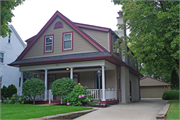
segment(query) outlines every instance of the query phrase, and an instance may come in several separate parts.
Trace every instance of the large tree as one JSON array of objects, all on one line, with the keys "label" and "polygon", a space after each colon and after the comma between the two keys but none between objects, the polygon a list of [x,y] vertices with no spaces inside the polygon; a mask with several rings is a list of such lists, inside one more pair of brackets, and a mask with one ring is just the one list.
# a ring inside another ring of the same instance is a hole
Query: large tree
[{"label": "large tree", "polygon": [[12,12],[13,9],[14,11],[14,8],[21,4],[23,1],[26,1],[24,0],[8,0],[6,1],[0,1],[1,7],[0,13],[1,15],[1,27],[0,36],[4,37],[3,38],[7,36],[7,34],[11,34],[11,31],[8,27],[8,22],[9,24],[12,20],[12,18],[14,15]]},{"label": "large tree", "polygon": [[[174,68],[175,67],[179,75],[179,1],[162,1],[158,0],[150,1],[140,1],[132,0],[134,1],[120,0],[114,0],[112,1],[116,4],[121,4],[124,15],[123,16],[124,24],[119,25],[119,29],[120,28],[124,29],[126,26],[126,29],[130,29],[131,33],[128,36],[120,38],[119,40],[121,42],[122,38],[126,38],[121,43],[120,47],[124,49],[125,49],[124,43],[129,43],[131,44],[130,48],[133,52],[135,57],[143,68],[143,64],[145,69],[159,74],[159,76],[162,72],[164,74],[168,72],[171,74],[172,68]],[[129,55],[130,55],[130,51],[129,53],[125,53]]]}]

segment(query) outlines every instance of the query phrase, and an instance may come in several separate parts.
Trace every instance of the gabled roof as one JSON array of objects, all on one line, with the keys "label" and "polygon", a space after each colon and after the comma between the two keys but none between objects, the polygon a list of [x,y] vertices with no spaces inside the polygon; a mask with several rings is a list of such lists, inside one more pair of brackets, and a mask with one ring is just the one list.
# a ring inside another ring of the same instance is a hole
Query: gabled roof
[{"label": "gabled roof", "polygon": [[170,85],[170,83],[156,79],[148,76],[146,77],[145,77],[141,79],[140,80],[140,86],[161,86]]},{"label": "gabled roof", "polygon": [[100,51],[103,52],[107,51],[90,37],[86,34],[79,28],[70,20],[67,18],[62,14],[58,11],[55,12],[55,13],[45,25],[39,32],[37,35],[31,38],[30,37],[31,41],[30,43],[26,48],[17,59],[18,60],[22,59],[23,57],[29,50],[34,44],[38,39],[45,31],[49,26],[55,19],[57,17],[59,17],[63,20],[75,30],[90,43],[96,48]]},{"label": "gabled roof", "polygon": [[14,25],[8,25],[10,29],[11,29],[18,39],[24,48],[26,47],[25,43],[23,41],[13,26]]}]

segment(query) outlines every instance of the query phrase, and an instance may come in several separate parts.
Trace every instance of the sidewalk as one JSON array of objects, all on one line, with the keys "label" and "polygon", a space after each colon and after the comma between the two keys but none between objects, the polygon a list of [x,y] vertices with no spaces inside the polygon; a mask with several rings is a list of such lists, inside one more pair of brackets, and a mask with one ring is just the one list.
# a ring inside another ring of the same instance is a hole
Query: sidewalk
[{"label": "sidewalk", "polygon": [[156,120],[156,117],[160,111],[161,111],[168,101],[164,100],[156,99],[147,99],[145,100],[141,100],[141,101],[124,104],[111,105],[110,107],[104,108],[98,108],[99,110],[92,112],[75,119],[76,120]]}]

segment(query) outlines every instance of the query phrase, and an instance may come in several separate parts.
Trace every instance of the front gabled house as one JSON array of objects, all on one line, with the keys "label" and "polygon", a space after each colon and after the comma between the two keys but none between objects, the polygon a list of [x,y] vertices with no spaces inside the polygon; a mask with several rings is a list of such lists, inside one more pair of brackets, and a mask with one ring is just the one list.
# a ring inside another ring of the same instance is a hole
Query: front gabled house
[{"label": "front gabled house", "polygon": [[[125,57],[122,56],[121,52],[113,53],[114,48],[113,45],[116,39],[119,38],[110,28],[107,28],[96,26],[78,23],[73,22],[58,11],[50,18],[50,19],[40,31],[34,36],[26,40],[28,46],[16,60],[9,65],[19,67],[22,74],[26,71],[30,72],[37,73],[40,79],[44,80],[46,89],[44,93],[36,99],[42,99],[45,101],[49,99],[53,102],[59,99],[59,97],[51,95],[51,90],[53,81],[60,78],[65,77],[69,77],[77,83],[81,83],[81,85],[89,87],[88,89],[94,97],[94,99],[98,99],[98,93],[97,70],[101,70],[102,73],[100,86],[101,92],[101,104],[117,103],[118,101],[122,103],[126,103],[131,101],[140,100],[139,83],[139,79],[142,75],[137,71],[137,64],[136,60],[131,57]],[[122,59],[126,58],[126,60]]]}]

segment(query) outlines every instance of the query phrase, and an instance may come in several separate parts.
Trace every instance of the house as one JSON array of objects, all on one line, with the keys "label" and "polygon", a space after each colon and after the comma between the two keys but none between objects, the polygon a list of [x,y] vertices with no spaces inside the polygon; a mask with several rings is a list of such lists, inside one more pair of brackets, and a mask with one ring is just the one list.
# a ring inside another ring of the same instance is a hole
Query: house
[{"label": "house", "polygon": [[[122,56],[121,52],[117,51],[116,53],[113,52],[114,48],[113,45],[116,39],[119,38],[110,28],[101,27],[97,26],[73,22],[58,11],[53,15],[50,19],[39,32],[34,36],[26,40],[28,46],[16,60],[9,65],[12,66],[19,67],[21,72],[25,72],[25,71],[37,73],[40,79],[44,80],[46,89],[44,93],[36,99],[42,99],[46,100],[50,99],[54,101],[61,98],[51,95],[52,82],[59,78],[65,77],[69,77],[77,83],[81,83],[83,86],[87,86],[89,91],[91,92],[95,99],[99,100],[98,89],[98,83],[96,71],[101,70],[102,73],[100,86],[101,92],[101,104],[117,103],[119,101],[122,103],[126,103],[131,101],[140,100],[139,89],[139,78],[143,76],[137,71],[137,61],[131,57],[126,56]],[[118,21],[122,21],[122,16],[118,16]]]},{"label": "house", "polygon": [[141,79],[140,80],[140,84],[141,98],[162,98],[162,96],[164,92],[164,91],[169,90],[170,90],[170,83],[163,81],[150,77],[146,76],[148,77],[145,77]]},{"label": "house", "polygon": [[12,33],[6,37],[4,38],[0,37],[0,78],[1,88],[5,85],[6,87],[12,84],[14,84],[16,87],[18,91],[18,93],[21,91],[19,91],[21,80],[21,71],[20,73],[19,68],[12,67],[7,65],[9,64],[17,59],[17,58],[25,48],[26,46],[19,35],[15,29],[12,25],[7,26],[11,29]]}]

